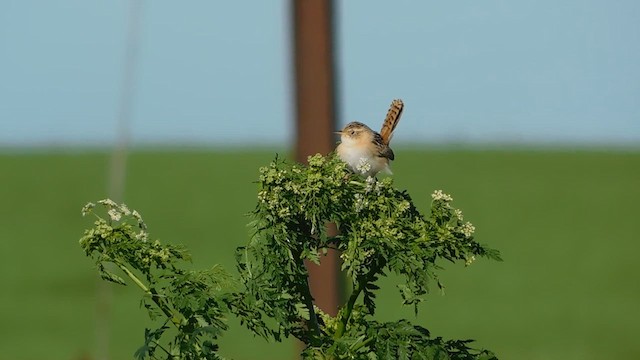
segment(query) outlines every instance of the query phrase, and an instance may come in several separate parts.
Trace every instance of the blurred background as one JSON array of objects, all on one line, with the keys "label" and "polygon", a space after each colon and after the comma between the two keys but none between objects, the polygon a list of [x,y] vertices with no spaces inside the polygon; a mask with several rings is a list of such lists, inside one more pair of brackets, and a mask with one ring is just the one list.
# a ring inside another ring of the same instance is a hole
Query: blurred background
[{"label": "blurred background", "polygon": [[[335,128],[356,120],[378,129],[392,98],[403,98],[406,107],[392,144],[398,159],[392,164],[396,186],[407,189],[421,210],[428,210],[430,193],[437,188],[449,193],[475,227],[478,240],[502,251],[505,263],[477,262],[470,267],[447,266],[442,275],[447,295],[433,293],[416,318],[411,309],[401,309],[393,278],[383,281],[378,308],[383,321],[405,317],[446,338],[472,338],[504,359],[587,359],[640,357],[636,341],[640,333],[640,284],[638,278],[640,171],[640,2],[628,0],[511,1],[393,2],[355,0],[332,3]],[[0,349],[0,359],[127,359],[142,343],[146,322],[136,287],[100,286],[93,266],[76,243],[91,221],[80,216],[82,205],[110,196],[120,198],[144,215],[152,235],[166,242],[185,244],[195,254],[193,267],[202,268],[218,263],[234,271],[233,249],[247,241],[246,215],[255,204],[257,171],[278,153],[294,158],[296,120],[292,1],[232,2],[194,1],[183,4],[167,1],[0,0],[0,202]],[[295,344],[267,344],[233,323],[221,344],[224,356],[236,359],[295,359]]]}]

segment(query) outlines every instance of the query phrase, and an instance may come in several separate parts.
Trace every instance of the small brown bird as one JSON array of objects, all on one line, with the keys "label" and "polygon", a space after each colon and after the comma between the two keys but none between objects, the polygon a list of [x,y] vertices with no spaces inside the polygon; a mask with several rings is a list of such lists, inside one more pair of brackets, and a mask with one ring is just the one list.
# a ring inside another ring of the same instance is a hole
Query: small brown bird
[{"label": "small brown bird", "polygon": [[389,161],[395,158],[394,153],[389,145],[393,132],[399,121],[404,106],[402,101],[398,99],[392,102],[389,110],[382,126],[380,133],[374,131],[365,124],[358,122],[352,122],[346,125],[342,131],[337,132],[341,137],[341,141],[336,150],[338,155],[343,161],[347,163],[354,172],[367,176],[374,176],[381,171],[391,174],[389,166]]}]

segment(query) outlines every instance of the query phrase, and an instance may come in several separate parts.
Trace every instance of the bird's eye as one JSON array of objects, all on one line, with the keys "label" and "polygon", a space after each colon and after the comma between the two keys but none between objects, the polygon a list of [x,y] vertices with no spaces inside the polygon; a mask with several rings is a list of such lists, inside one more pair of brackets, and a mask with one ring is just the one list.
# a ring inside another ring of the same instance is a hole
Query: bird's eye
[{"label": "bird's eye", "polygon": [[351,130],[350,133],[350,135],[355,135],[356,131],[355,133],[355,130]]}]

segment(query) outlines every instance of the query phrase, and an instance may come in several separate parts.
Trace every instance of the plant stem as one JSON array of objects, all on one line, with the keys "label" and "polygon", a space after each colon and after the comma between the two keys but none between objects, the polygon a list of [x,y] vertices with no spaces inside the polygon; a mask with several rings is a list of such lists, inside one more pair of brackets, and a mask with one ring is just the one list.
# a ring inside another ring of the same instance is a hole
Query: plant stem
[{"label": "plant stem", "polygon": [[159,343],[157,341],[153,341],[153,343],[166,353],[169,357],[167,358],[172,359],[175,357],[172,354]]},{"label": "plant stem", "polygon": [[378,264],[373,266],[366,275],[359,277],[354,287],[353,291],[348,300],[345,306],[344,311],[334,335],[334,339],[338,339],[342,337],[346,330],[347,325],[351,317],[355,303],[360,294],[364,289],[367,283],[371,280],[375,280],[375,275],[382,266]]},{"label": "plant stem", "polygon": [[347,325],[350,318],[356,301],[362,291],[364,287],[364,283],[367,282],[363,279],[358,281],[354,286],[354,288],[345,306],[345,309],[337,328],[336,332],[334,335],[334,339],[338,339],[343,336]]},{"label": "plant stem", "polygon": [[152,289],[150,289],[134,274],[124,265],[116,261],[115,264],[139,287],[147,294],[150,295],[151,298],[164,314],[172,323],[176,328],[180,329],[180,322],[174,317],[172,312],[170,308],[164,303],[156,292]]},{"label": "plant stem", "polygon": [[310,340],[312,345],[316,345],[320,337],[320,330],[315,311],[313,301],[312,295],[311,295],[307,276],[306,286],[300,286],[300,289],[304,298],[305,305],[309,311],[309,320],[308,325],[311,331],[312,336]]},{"label": "plant stem", "polygon": [[135,283],[146,293],[150,295],[151,295],[150,291],[144,283],[124,265],[118,262],[116,262],[117,266]]}]

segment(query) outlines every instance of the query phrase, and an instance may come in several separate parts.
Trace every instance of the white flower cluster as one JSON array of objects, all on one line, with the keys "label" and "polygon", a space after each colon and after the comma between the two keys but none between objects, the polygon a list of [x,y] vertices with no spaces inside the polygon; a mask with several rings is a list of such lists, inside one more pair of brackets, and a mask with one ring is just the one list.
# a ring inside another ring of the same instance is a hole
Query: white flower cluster
[{"label": "white flower cluster", "polygon": [[371,169],[371,165],[368,160],[369,159],[364,158],[360,158],[358,163],[356,166],[356,170],[362,174],[364,174],[368,173]]},{"label": "white flower cluster", "polygon": [[138,225],[141,230],[139,234],[136,235],[136,238],[140,240],[146,241],[148,238],[148,234],[146,233],[147,227],[140,214],[135,210],[134,209],[132,213],[131,214],[133,218],[137,221]]},{"label": "white flower cluster", "polygon": [[113,208],[108,211],[108,215],[109,215],[112,221],[120,221],[122,213],[118,210],[119,209]]},{"label": "white flower cluster", "polygon": [[112,200],[107,198],[108,199],[99,200],[98,203],[105,206],[110,207],[118,207],[118,204],[116,203]]},{"label": "white flower cluster", "polygon": [[455,215],[458,220],[462,221],[464,220],[462,211],[458,209],[455,209],[454,212]]},{"label": "white flower cluster", "polygon": [[461,226],[460,230],[467,238],[471,237],[474,233],[475,231],[475,227],[469,222],[467,222]]},{"label": "white flower cluster", "polygon": [[369,193],[370,192],[374,189],[377,189],[377,182],[375,178],[370,176],[368,176],[366,180],[365,193]]},{"label": "white flower cluster", "polygon": [[[144,241],[147,241],[148,235],[146,231],[147,227],[141,215],[135,210],[131,211],[126,204],[118,204],[114,201],[110,199],[104,199],[96,202],[108,208],[107,213],[111,221],[115,221],[115,222],[123,220],[123,216],[132,216],[136,221],[138,226],[141,230],[136,235],[136,239]],[[91,212],[95,205],[94,203],[88,202],[82,209],[83,216]]]},{"label": "white flower cluster", "polygon": [[82,208],[81,213],[82,211],[82,216],[86,216],[87,214],[91,213],[92,210],[95,206],[95,204],[91,202],[89,202]]},{"label": "white flower cluster", "polygon": [[431,197],[435,200],[451,201],[453,200],[451,196],[445,193],[441,190],[435,190],[431,195]]},{"label": "white flower cluster", "polygon": [[366,178],[367,190],[370,190],[376,182],[376,178],[372,177],[373,176],[369,176]]},{"label": "white flower cluster", "polygon": [[465,266],[470,266],[476,259],[474,255],[471,255],[473,256],[467,258],[465,262]]},{"label": "white flower cluster", "polygon": [[[141,216],[137,211],[138,210],[133,210],[132,215],[138,222],[140,224],[144,224],[144,222]],[[146,228],[146,226],[143,227]]]},{"label": "white flower cluster", "polygon": [[377,195],[381,195],[382,190],[384,187],[389,185],[389,180],[390,179],[386,178],[381,181],[378,181],[375,177],[369,176],[366,178],[365,193],[375,192]]},{"label": "white flower cluster", "polygon": [[368,200],[366,200],[362,194],[355,193],[355,208],[356,212],[360,212],[363,208],[369,205]]},{"label": "white flower cluster", "polygon": [[135,234],[136,239],[145,242],[148,240],[148,234],[146,231],[142,230],[140,232]]},{"label": "white flower cluster", "polygon": [[124,203],[119,206],[120,210],[121,211],[123,215],[127,216],[131,215],[131,212],[127,206]]},{"label": "white flower cluster", "polygon": [[[119,205],[109,198],[98,201],[99,204],[103,205],[108,208],[109,208],[108,213],[109,216],[112,221],[120,221],[123,215],[128,216],[132,214],[128,207],[124,204]],[[85,209],[83,207],[83,212]]]}]

